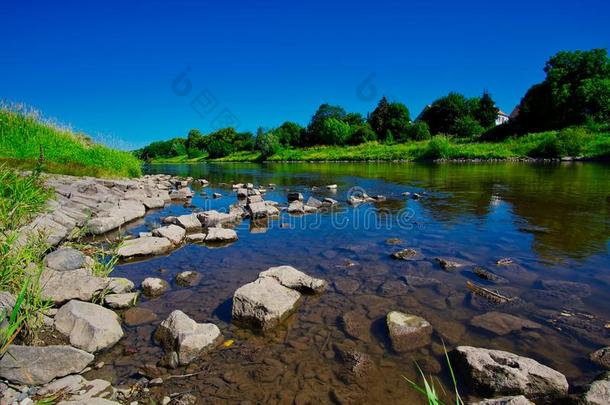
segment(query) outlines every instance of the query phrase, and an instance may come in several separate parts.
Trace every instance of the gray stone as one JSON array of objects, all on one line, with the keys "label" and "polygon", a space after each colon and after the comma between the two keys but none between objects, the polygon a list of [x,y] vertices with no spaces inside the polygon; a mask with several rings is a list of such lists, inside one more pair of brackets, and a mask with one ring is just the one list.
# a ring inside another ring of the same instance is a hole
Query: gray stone
[{"label": "gray stone", "polygon": [[162,237],[166,238],[171,241],[174,245],[178,245],[183,241],[186,234],[185,229],[177,225],[170,225],[162,227],[153,230],[153,236]]},{"label": "gray stone", "polygon": [[[89,381],[79,375],[70,375],[54,381],[42,387],[37,391],[36,395],[46,397],[61,393],[61,398],[68,398],[67,403],[80,403],[84,405],[88,405],[92,399],[96,404],[95,400],[100,399],[100,396],[111,395],[113,390],[110,382],[99,379]],[[65,400],[59,403],[66,403]]]},{"label": "gray stone", "polygon": [[395,259],[404,260],[413,260],[421,258],[421,254],[416,250],[411,248],[408,248],[392,253],[391,257]]},{"label": "gray stone", "polygon": [[465,346],[459,346],[452,353],[452,363],[463,380],[467,384],[478,394],[486,396],[501,395],[516,395],[523,394],[530,398],[557,398],[564,397],[568,390],[568,383],[565,376],[557,371],[543,365],[532,359],[516,355],[510,352]]},{"label": "gray stone", "polygon": [[241,287],[236,290],[233,297],[232,316],[234,322],[246,324],[260,330],[267,330],[276,326],[295,310],[299,301],[301,296],[299,292],[283,286],[273,277],[264,277],[256,280]]},{"label": "gray stone", "polygon": [[55,318],[55,326],[57,330],[68,337],[72,345],[78,348],[91,352],[96,352],[111,347],[121,339],[123,334],[118,315],[112,311],[95,304],[72,300],[60,308]]},{"label": "gray stone", "polygon": [[0,328],[6,327],[7,321],[11,314],[16,301],[15,297],[11,293],[4,291],[0,291]]},{"label": "gray stone", "polygon": [[264,278],[268,277],[273,278],[285,287],[293,289],[303,293],[321,293],[326,289],[327,283],[325,280],[314,278],[298,270],[291,266],[278,266],[276,267],[272,267],[260,273],[258,278]]},{"label": "gray stone", "polygon": [[87,228],[92,234],[97,235],[103,234],[115,229],[118,228],[125,223],[124,219],[120,217],[106,216],[101,217],[97,217],[93,218],[87,222]]},{"label": "gray stone", "polygon": [[145,279],[142,283],[142,288],[145,295],[152,297],[159,296],[169,289],[169,284],[164,280],[157,278],[150,277]]},{"label": "gray stone", "polygon": [[319,209],[323,204],[321,201],[315,198],[310,196],[307,201],[306,204],[307,206],[312,207],[316,209]]},{"label": "gray stone", "polygon": [[305,213],[305,211],[304,204],[299,200],[293,200],[295,201],[291,201],[287,209],[287,212],[291,214],[301,214]]},{"label": "gray stone", "polygon": [[248,205],[248,209],[252,218],[262,218],[267,217],[274,216],[279,214],[279,210],[275,207],[264,202],[260,202],[254,203]]},{"label": "gray stone", "polygon": [[139,294],[136,292],[132,293],[109,294],[104,297],[104,301],[105,305],[113,309],[122,309],[131,307],[135,306]]},{"label": "gray stone", "polygon": [[188,364],[205,352],[210,350],[214,347],[222,340],[222,335],[218,327],[211,323],[197,323],[183,312],[179,310],[175,310],[158,327],[155,334],[155,340],[161,344],[166,351],[175,351],[178,356],[178,364],[183,365]]},{"label": "gray stone", "polygon": [[461,262],[456,260],[445,258],[438,257],[434,259],[439,263],[439,264],[442,269],[446,271],[452,271],[465,265]]},{"label": "gray stone", "polygon": [[62,271],[69,270],[74,270],[85,267],[89,264],[85,255],[79,250],[69,247],[63,247],[48,254],[44,259],[45,266],[54,270]]},{"label": "gray stone", "polygon": [[185,271],[176,275],[176,282],[178,285],[187,287],[196,285],[199,281],[201,277],[199,273],[195,271]]},{"label": "gray stone", "polygon": [[610,404],[610,372],[607,372],[599,377],[593,382],[589,386],[586,391],[583,395],[581,399],[581,404],[586,405],[606,405]]},{"label": "gray stone", "polygon": [[45,384],[58,377],[62,377],[71,374],[81,372],[95,357],[91,354],[70,346],[62,346],[58,345],[50,346],[25,346],[11,345],[0,361],[0,377],[4,378],[14,383],[20,384],[33,385]]},{"label": "gray stone", "polygon": [[485,399],[481,401],[470,403],[470,405],[536,405],[530,401],[523,395],[518,396],[509,396],[491,399]]},{"label": "gray stone", "polygon": [[190,234],[186,235],[186,241],[189,242],[203,242],[205,239],[206,238],[206,234],[202,233],[197,233],[193,234]]},{"label": "gray stone", "polygon": [[107,279],[108,281],[107,292],[115,294],[119,294],[131,292],[135,288],[135,284],[127,278],[119,277],[111,277]]},{"label": "gray stone", "polygon": [[424,319],[415,315],[402,313],[397,311],[391,311],[386,318],[386,322],[393,349],[397,352],[404,352],[426,346],[430,344],[432,331],[432,327],[430,323]]},{"label": "gray stone", "polygon": [[161,237],[146,237],[144,238],[140,238],[124,241],[118,250],[118,255],[124,258],[136,256],[158,255],[168,252],[172,246],[171,242],[167,238]]},{"label": "gray stone", "polygon": [[157,315],[149,309],[140,307],[133,307],[128,309],[123,313],[123,317],[124,321],[128,326],[132,326],[150,323],[157,319]]},{"label": "gray stone", "polygon": [[213,192],[212,197],[215,199],[221,198],[222,196],[222,194],[220,193],[216,193],[218,192],[214,193]]},{"label": "gray stone", "polygon": [[230,229],[220,228],[214,227],[212,228],[208,228],[208,232],[205,239],[206,242],[227,242],[237,240],[237,234],[234,230]]},{"label": "gray stone", "polygon": [[90,270],[81,269],[66,271],[59,271],[47,269],[41,274],[40,281],[42,298],[51,301],[55,304],[60,304],[73,299],[91,302],[92,298],[104,291],[107,287],[109,282],[107,278],[92,276]]},{"label": "gray stone", "polygon": [[174,218],[173,223],[181,227],[190,232],[199,230],[203,226],[197,214],[190,214],[188,215],[182,215]]}]

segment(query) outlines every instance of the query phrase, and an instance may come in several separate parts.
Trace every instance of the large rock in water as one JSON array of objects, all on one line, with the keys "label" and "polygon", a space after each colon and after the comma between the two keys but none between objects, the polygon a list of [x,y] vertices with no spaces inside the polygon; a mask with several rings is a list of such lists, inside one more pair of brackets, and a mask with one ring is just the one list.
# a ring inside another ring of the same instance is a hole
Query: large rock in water
[{"label": "large rock in water", "polygon": [[318,293],[322,292],[326,289],[327,283],[325,280],[314,278],[298,270],[291,266],[280,266],[276,267],[272,267],[267,270],[260,273],[258,277],[263,278],[269,277],[273,278],[285,287],[305,293]]},{"label": "large rock in water", "polygon": [[589,355],[590,360],[598,365],[603,368],[610,370],[610,347],[604,347],[594,352]]},{"label": "large rock in water", "polygon": [[432,328],[431,324],[427,321],[419,316],[403,313],[396,311],[392,311],[387,314],[386,321],[393,349],[398,352],[403,352],[423,347],[429,344],[431,340]]},{"label": "large rock in water", "polygon": [[89,352],[96,352],[111,347],[121,339],[123,332],[119,322],[119,316],[112,311],[95,304],[72,300],[60,308],[55,317],[55,326],[58,331],[69,337],[71,345]]},{"label": "large rock in water", "polygon": [[610,404],[610,372],[607,372],[598,377],[595,381],[591,383],[587,390],[583,395],[581,399],[581,404],[586,405],[606,405]]},{"label": "large rock in water", "polygon": [[176,351],[178,359],[178,364],[183,365],[188,364],[200,355],[216,346],[222,339],[222,335],[218,327],[211,323],[197,323],[183,312],[179,310],[175,310],[158,327],[155,334],[155,340],[161,344],[166,351]]},{"label": "large rock in water", "polygon": [[101,293],[108,287],[109,279],[91,275],[91,271],[83,268],[74,270],[62,271],[47,269],[42,273],[40,279],[41,291],[41,295],[44,300],[49,300],[56,304],[60,304],[68,301],[74,299],[85,301],[89,301],[95,296]]},{"label": "large rock in water", "polygon": [[470,403],[470,405],[536,405],[530,401],[523,395],[513,396],[503,397],[491,399],[487,399],[474,403]]},{"label": "large rock in water", "polygon": [[301,296],[299,292],[286,287],[282,285],[273,277],[264,277],[258,279],[239,288],[235,292],[233,297],[232,316],[234,322],[246,324],[256,329],[265,331],[276,326],[289,315],[293,312],[297,305]]},{"label": "large rock in water", "polygon": [[184,240],[186,233],[185,229],[177,225],[169,225],[167,226],[161,227],[154,230],[153,233],[154,236],[163,237],[169,239],[173,244],[178,245]]},{"label": "large rock in water", "polygon": [[162,254],[170,250],[172,246],[171,242],[167,238],[161,237],[144,237],[125,241],[124,241],[118,250],[118,255],[124,258],[136,256],[142,256]]},{"label": "large rock in water", "polygon": [[5,354],[0,360],[0,377],[18,384],[37,385],[44,384],[58,377],[62,377],[74,373],[79,373],[94,359],[93,355],[84,351],[77,349],[71,346],[63,346],[59,345],[39,347],[40,346],[25,346],[11,345]]},{"label": "large rock in water", "polygon": [[452,353],[452,363],[465,383],[478,394],[483,396],[504,395],[525,395],[529,398],[560,398],[566,396],[568,389],[568,383],[565,376],[557,371],[541,364],[532,359],[516,355],[509,352],[464,346],[459,346]]},{"label": "large rock in water", "polygon": [[205,240],[207,242],[227,242],[237,240],[237,234],[234,230],[215,227],[209,228]]}]

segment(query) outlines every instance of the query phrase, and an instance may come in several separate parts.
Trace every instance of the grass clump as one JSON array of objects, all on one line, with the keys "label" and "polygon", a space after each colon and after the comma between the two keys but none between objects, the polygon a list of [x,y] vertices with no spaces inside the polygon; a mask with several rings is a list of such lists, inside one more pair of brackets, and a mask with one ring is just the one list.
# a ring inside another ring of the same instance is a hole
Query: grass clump
[{"label": "grass clump", "polygon": [[141,175],[141,162],[129,152],[121,151],[110,148],[95,142],[89,137],[44,119],[35,111],[19,105],[10,106],[5,104],[0,104],[0,159],[15,167],[28,168],[34,168],[41,155],[44,155],[45,171],[56,173],[76,175],[87,175],[97,177],[133,177]]},{"label": "grass clump", "polygon": [[45,188],[39,176],[38,170],[27,176],[23,176],[4,166],[0,166],[0,290],[13,294],[16,298],[12,311],[3,310],[0,314],[0,358],[12,340],[25,330],[26,335],[33,333],[41,323],[43,310],[49,307],[49,304],[41,299],[39,280],[43,269],[42,259],[48,248],[42,235],[34,235],[24,240],[18,229],[32,219],[35,214],[43,210],[45,203],[53,194],[52,190]]}]

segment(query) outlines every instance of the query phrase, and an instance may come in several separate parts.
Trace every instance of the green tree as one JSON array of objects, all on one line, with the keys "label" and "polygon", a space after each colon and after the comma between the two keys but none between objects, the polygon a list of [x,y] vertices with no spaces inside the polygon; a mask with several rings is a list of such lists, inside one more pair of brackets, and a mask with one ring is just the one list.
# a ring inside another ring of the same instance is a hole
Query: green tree
[{"label": "green tree", "polygon": [[476,119],[469,115],[464,115],[466,116],[459,117],[456,121],[453,134],[462,137],[466,137],[473,138],[479,136],[484,130],[483,128]]},{"label": "green tree", "polygon": [[303,137],[304,130],[305,129],[298,124],[293,122],[285,122],[273,131],[278,140],[285,148],[290,146],[294,147],[300,145],[302,142],[301,138]]},{"label": "green tree", "polygon": [[256,138],[255,143],[256,149],[260,151],[262,158],[266,158],[276,153],[281,149],[281,145],[276,135],[272,132],[266,132],[259,128]]},{"label": "green tree", "polygon": [[417,121],[410,127],[408,132],[409,134],[409,138],[417,141],[430,139],[431,137],[430,131],[428,126],[426,122],[422,121]]},{"label": "green tree", "polygon": [[568,126],[584,124],[588,119],[592,119],[596,122],[610,122],[610,60],[606,49],[593,49],[588,51],[559,52],[548,60],[544,69],[546,77],[542,83],[532,86],[525,95],[520,104],[518,122],[522,131],[535,131],[564,128]]},{"label": "green tree", "polygon": [[472,112],[474,117],[483,128],[490,128],[494,126],[499,112],[495,102],[487,91],[484,91],[476,107]]},{"label": "green tree", "polygon": [[384,95],[369,118],[369,123],[381,141],[387,141],[388,134],[391,134],[393,139],[400,141],[408,139],[408,132],[410,125],[410,112],[404,104],[395,102],[390,103]]},{"label": "green tree", "polygon": [[319,135],[321,140],[323,144],[334,145],[346,145],[350,137],[351,131],[350,125],[338,119],[332,118],[328,118],[323,121],[321,129]]},{"label": "green tree", "polygon": [[378,136],[368,123],[363,124],[358,126],[351,126],[352,133],[349,139],[348,144],[356,145],[367,142],[376,141]]},{"label": "green tree", "polygon": [[469,114],[469,103],[465,96],[461,94],[452,92],[446,96],[438,99],[431,105],[425,109],[422,115],[422,120],[427,123],[432,134],[456,134],[456,125],[459,119]]},{"label": "green tree", "polygon": [[313,116],[307,128],[302,146],[310,146],[323,143],[320,136],[323,129],[324,123],[326,120],[332,118],[336,120],[343,120],[347,114],[342,107],[330,105],[325,103],[321,105]]},{"label": "green tree", "polygon": [[201,150],[205,149],[204,140],[204,135],[197,129],[191,129],[188,133],[186,142],[185,147],[188,149],[197,149]]}]

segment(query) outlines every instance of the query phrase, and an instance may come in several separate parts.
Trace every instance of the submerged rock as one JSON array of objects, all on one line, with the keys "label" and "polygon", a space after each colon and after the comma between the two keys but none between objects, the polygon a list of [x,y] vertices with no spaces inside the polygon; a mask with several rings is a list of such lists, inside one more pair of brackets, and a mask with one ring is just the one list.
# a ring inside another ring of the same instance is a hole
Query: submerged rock
[{"label": "submerged rock", "polygon": [[446,271],[452,271],[465,265],[461,262],[454,260],[445,258],[437,257],[435,259],[442,269]]},{"label": "submerged rock", "polygon": [[413,260],[421,257],[421,254],[416,250],[411,248],[408,248],[392,253],[391,257],[395,259],[402,260]]},{"label": "submerged rock", "polygon": [[325,280],[314,278],[298,270],[291,266],[279,266],[277,267],[272,267],[267,270],[260,273],[258,277],[262,278],[271,277],[278,281],[283,286],[305,293],[321,293],[326,289],[327,283]]},{"label": "submerged rock", "polygon": [[265,331],[276,326],[293,312],[297,305],[301,297],[300,293],[282,285],[273,277],[264,277],[258,279],[239,288],[235,292],[233,297],[232,318],[236,322],[249,325],[256,329]]},{"label": "submerged rock", "polygon": [[200,281],[201,276],[198,272],[194,271],[183,271],[176,275],[176,283],[181,286],[186,287],[190,287],[195,285]]},{"label": "submerged rock", "polygon": [[132,326],[150,323],[157,319],[157,315],[152,311],[146,308],[138,307],[134,307],[127,310],[123,313],[123,317],[124,321],[128,326]]},{"label": "submerged rock", "polygon": [[604,347],[594,352],[589,355],[590,360],[598,365],[603,368],[610,370],[610,347]]},{"label": "submerged rock", "polygon": [[62,377],[71,374],[81,372],[94,359],[94,355],[70,346],[55,345],[51,346],[28,346],[10,345],[7,351],[0,360],[0,377],[17,384],[36,385],[45,384],[58,377]]},{"label": "submerged rock", "polygon": [[475,266],[473,270],[473,273],[479,277],[479,278],[490,281],[496,283],[503,284],[508,283],[508,280],[489,271],[479,266]]},{"label": "submerged rock", "polygon": [[164,279],[156,278],[149,277],[142,281],[142,288],[145,295],[152,297],[158,296],[162,294],[169,289],[169,285]]},{"label": "submerged rock", "polygon": [[514,331],[519,331],[523,329],[540,329],[542,325],[532,321],[515,316],[510,314],[493,311],[485,314],[473,317],[470,322],[471,325],[499,335],[506,335]]},{"label": "submerged rock", "polygon": [[95,304],[72,300],[59,309],[55,318],[55,326],[57,330],[68,337],[72,345],[78,348],[91,352],[96,352],[111,347],[122,338],[123,334],[118,315],[112,311]]},{"label": "submerged rock", "polygon": [[568,383],[565,376],[557,371],[545,366],[530,358],[519,356],[509,352],[464,346],[459,346],[452,353],[452,363],[463,380],[467,384],[479,395],[517,395],[522,394],[532,398],[560,398],[567,395]]},{"label": "submerged rock", "polygon": [[370,341],[370,334],[371,322],[363,313],[353,310],[355,311],[349,311],[339,317],[339,324],[345,333],[350,337],[364,341]]},{"label": "submerged rock", "polygon": [[386,322],[393,349],[398,352],[404,352],[426,346],[430,344],[432,331],[432,327],[430,323],[424,319],[415,315],[407,314],[396,311],[391,311],[386,318]]},{"label": "submerged rock", "polygon": [[179,366],[188,364],[204,352],[209,350],[216,346],[222,339],[222,335],[218,327],[211,323],[197,323],[183,312],[179,310],[175,310],[160,324],[155,333],[155,340],[161,344],[166,351],[174,351],[177,353]]},{"label": "submerged rock", "polygon": [[140,238],[124,241],[118,250],[118,256],[125,258],[136,256],[158,255],[168,252],[172,246],[171,242],[167,238],[161,237],[143,237],[145,238]]}]

